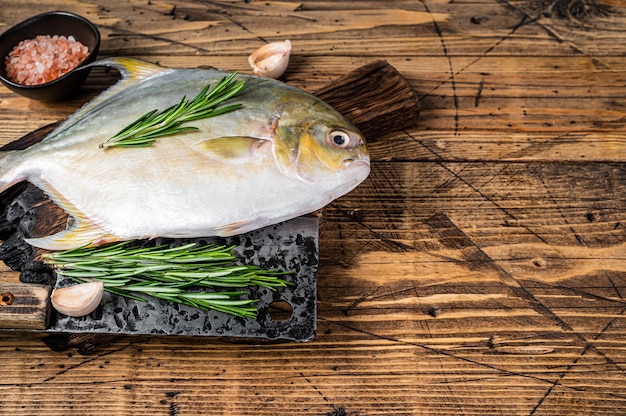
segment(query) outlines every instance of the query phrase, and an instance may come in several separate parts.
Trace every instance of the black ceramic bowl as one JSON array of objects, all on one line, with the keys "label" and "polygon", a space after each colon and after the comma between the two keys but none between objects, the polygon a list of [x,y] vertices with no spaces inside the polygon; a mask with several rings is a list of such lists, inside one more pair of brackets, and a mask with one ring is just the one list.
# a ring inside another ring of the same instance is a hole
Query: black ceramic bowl
[{"label": "black ceramic bowl", "polygon": [[[77,91],[88,76],[90,68],[81,69],[86,65],[94,61],[98,53],[100,45],[100,34],[96,26],[83,17],[67,12],[58,11],[45,13],[30,18],[9,29],[0,35],[0,81],[14,92],[32,99],[44,101],[53,101],[62,99]],[[67,37],[72,36],[89,49],[89,55],[82,61],[78,67],[66,74],[48,83],[36,85],[24,85],[8,80],[5,62],[6,57],[20,41],[34,38],[38,35],[63,35]]]}]

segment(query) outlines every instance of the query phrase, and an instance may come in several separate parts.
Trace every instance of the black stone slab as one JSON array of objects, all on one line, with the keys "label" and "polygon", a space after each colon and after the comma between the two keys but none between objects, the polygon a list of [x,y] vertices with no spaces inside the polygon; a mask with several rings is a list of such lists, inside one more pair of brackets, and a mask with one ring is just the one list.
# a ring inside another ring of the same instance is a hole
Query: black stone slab
[{"label": "black stone slab", "polygon": [[[294,284],[274,291],[263,288],[250,291],[250,298],[257,299],[258,317],[254,319],[235,317],[224,313],[211,311],[206,312],[190,307],[150,298],[150,302],[142,302],[125,298],[105,292],[102,305],[88,316],[77,318],[68,317],[53,311],[48,332],[117,334],[124,335],[170,335],[204,337],[214,336],[256,338],[275,340],[308,341],[316,335],[316,287],[318,260],[318,218],[311,216],[305,216],[238,236],[222,238],[180,239],[155,239],[154,244],[180,244],[192,242],[234,245],[238,257],[242,263],[255,265],[269,269],[293,270],[295,274],[284,277]],[[270,307],[274,302],[283,305],[278,320]],[[73,283],[61,278],[57,282],[57,288]],[[292,310],[291,315],[285,320],[285,307]]]}]

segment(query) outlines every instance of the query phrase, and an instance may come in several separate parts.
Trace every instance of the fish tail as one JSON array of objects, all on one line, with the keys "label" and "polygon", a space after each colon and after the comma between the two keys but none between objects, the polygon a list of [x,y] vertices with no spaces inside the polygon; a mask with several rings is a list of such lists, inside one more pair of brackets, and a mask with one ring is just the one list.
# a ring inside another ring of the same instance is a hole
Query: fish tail
[{"label": "fish tail", "polygon": [[[82,214],[74,205],[55,190],[53,186],[45,181],[40,181],[36,185],[58,206],[72,217],[72,221],[66,230],[48,236],[23,239],[30,245],[49,250],[65,250],[88,245],[97,245],[120,240],[120,238],[105,231]],[[7,191],[14,185],[27,179],[21,162],[23,158],[20,150],[0,151],[0,193]]]},{"label": "fish tail", "polygon": [[14,185],[24,180],[25,178],[21,176],[19,167],[15,159],[15,155],[19,151],[0,151],[0,193],[5,191]]}]

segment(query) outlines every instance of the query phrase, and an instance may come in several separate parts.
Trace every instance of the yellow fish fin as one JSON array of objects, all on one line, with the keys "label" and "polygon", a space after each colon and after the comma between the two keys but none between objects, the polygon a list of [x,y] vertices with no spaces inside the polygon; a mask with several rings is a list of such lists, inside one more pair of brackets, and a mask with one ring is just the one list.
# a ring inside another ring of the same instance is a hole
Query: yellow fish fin
[{"label": "yellow fish fin", "polygon": [[84,105],[50,133],[47,138],[67,129],[74,123],[74,120],[80,120],[87,116],[94,109],[102,105],[108,105],[111,98],[132,85],[142,80],[150,77],[162,71],[171,71],[172,69],[167,68],[151,63],[139,60],[128,58],[115,57],[96,61],[85,67],[105,66],[112,67],[121,72],[122,79],[112,86]]},{"label": "yellow fish fin", "polygon": [[46,183],[45,191],[55,203],[70,215],[67,229],[52,235],[38,238],[25,238],[26,242],[33,246],[49,250],[66,250],[76,248],[82,246],[94,246],[106,243],[120,240],[120,238],[107,232],[90,220],[72,204],[60,194]]},{"label": "yellow fish fin", "polygon": [[236,222],[230,224],[215,228],[216,234],[221,237],[227,237],[245,233],[254,229],[258,228],[257,221],[253,220],[244,220]]},{"label": "yellow fish fin", "polygon": [[99,60],[89,65],[90,66],[107,66],[112,67],[120,71],[124,80],[132,81],[136,82],[143,79],[150,77],[162,71],[169,70],[169,69],[153,63],[135,59],[122,57],[115,57],[111,58]]},{"label": "yellow fish fin", "polygon": [[213,158],[222,159],[239,159],[251,157],[268,150],[270,151],[272,143],[268,140],[260,139],[252,137],[245,137],[235,136],[233,137],[220,137],[201,141],[194,144],[195,150],[208,155]]},{"label": "yellow fish fin", "polygon": [[89,226],[82,225],[77,227],[72,227],[72,229],[59,232],[49,236],[37,238],[25,238],[24,241],[32,246],[53,251],[68,250],[83,246],[96,246],[107,243],[116,241],[120,241],[120,238],[113,235],[104,233],[100,228],[94,226],[90,223]]}]

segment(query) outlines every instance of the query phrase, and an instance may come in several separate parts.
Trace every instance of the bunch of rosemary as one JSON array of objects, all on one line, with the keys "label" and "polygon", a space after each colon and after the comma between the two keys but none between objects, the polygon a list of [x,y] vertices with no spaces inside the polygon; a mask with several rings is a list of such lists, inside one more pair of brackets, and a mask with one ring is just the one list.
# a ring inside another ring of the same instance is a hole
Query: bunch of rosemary
[{"label": "bunch of rosemary", "polygon": [[244,290],[226,291],[214,290],[220,288],[243,289],[253,286],[264,287],[273,290],[290,284],[279,277],[290,273],[273,270],[266,270],[250,265],[237,265],[233,247],[211,245],[199,246],[194,243],[173,247],[165,245],[153,247],[142,247],[130,242],[124,242],[89,248],[85,247],[45,254],[46,260],[56,268],[58,274],[80,283],[92,280],[103,281],[105,290],[118,295],[137,300],[146,301],[141,295],[147,295],[164,300],[187,305],[203,310],[211,309],[242,317],[256,318],[256,308],[250,305],[258,301],[253,299],[241,299],[248,292]]},{"label": "bunch of rosemary", "polygon": [[187,122],[212,117],[241,108],[242,104],[235,104],[219,107],[223,103],[241,92],[245,89],[245,81],[234,81],[237,71],[222,80],[211,90],[209,85],[205,86],[193,99],[189,100],[185,96],[176,104],[160,112],[153,110],[140,117],[100,145],[101,148],[118,147],[144,147],[153,144],[159,137],[197,130],[197,127],[181,125]]}]

